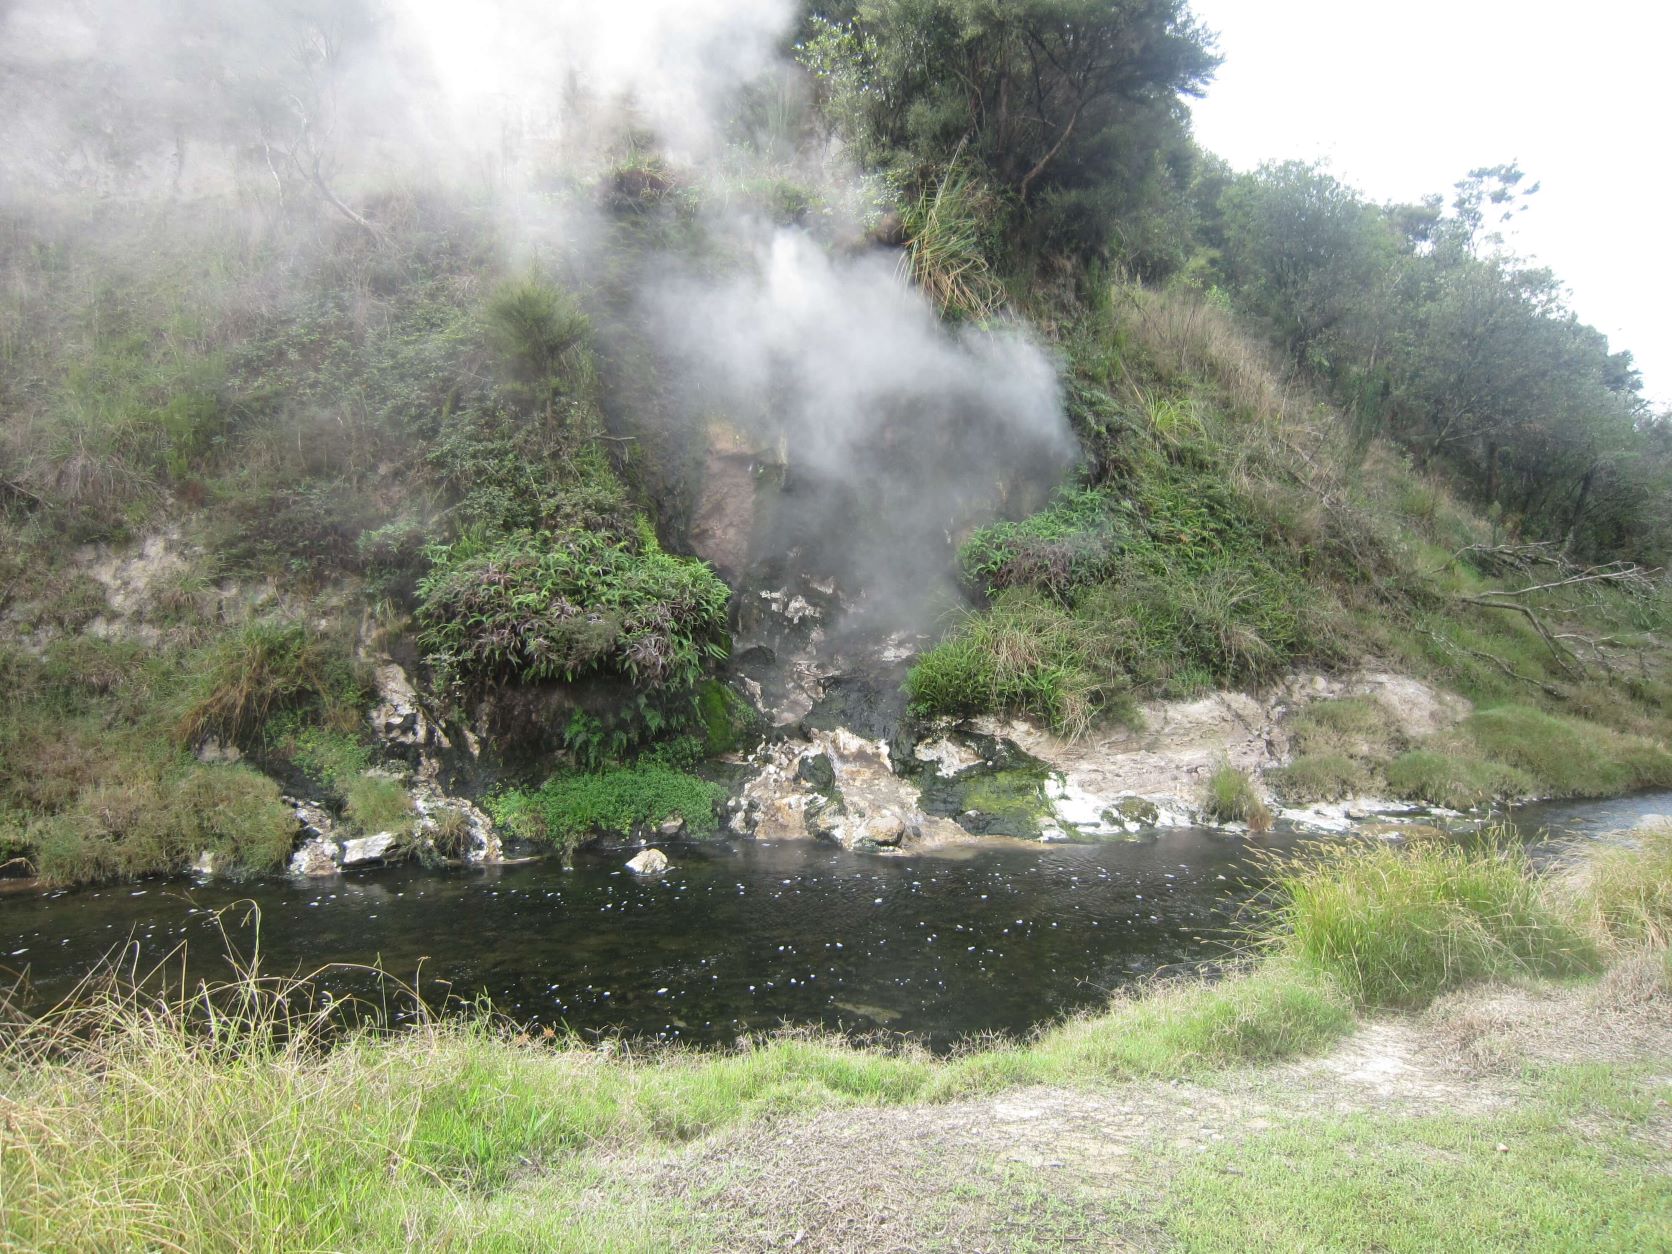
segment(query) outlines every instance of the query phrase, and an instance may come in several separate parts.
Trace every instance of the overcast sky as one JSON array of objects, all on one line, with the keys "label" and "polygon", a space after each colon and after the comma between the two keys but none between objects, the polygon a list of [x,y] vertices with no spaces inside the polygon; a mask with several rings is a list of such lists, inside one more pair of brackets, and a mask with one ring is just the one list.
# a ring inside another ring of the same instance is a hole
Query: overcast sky
[{"label": "overcast sky", "polygon": [[1606,0],[1560,5],[1494,0],[1406,0],[1393,6],[1340,0],[1192,0],[1192,10],[1219,38],[1225,62],[1209,95],[1194,108],[1198,140],[1242,169],[1268,159],[1327,158],[1333,171],[1380,201],[1445,192],[1471,168],[1516,160],[1542,188],[1510,237],[1515,249],[1550,267],[1569,285],[1574,311],[1634,354],[1656,408],[1672,407],[1672,176],[1666,141],[1672,126],[1672,96],[1665,85],[1672,58],[1672,4],[1662,0]]}]

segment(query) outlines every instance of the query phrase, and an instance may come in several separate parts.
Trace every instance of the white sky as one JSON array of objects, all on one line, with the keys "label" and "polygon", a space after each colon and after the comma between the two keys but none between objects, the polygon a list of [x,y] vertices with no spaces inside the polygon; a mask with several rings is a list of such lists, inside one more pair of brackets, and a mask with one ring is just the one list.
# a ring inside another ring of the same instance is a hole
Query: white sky
[{"label": "white sky", "polygon": [[1570,289],[1573,310],[1609,336],[1612,348],[1632,350],[1656,409],[1672,406],[1672,173],[1666,141],[1672,122],[1666,65],[1672,61],[1672,4],[1664,0],[1594,0],[1587,4],[1505,0],[1406,0],[1392,5],[1350,0],[1192,0],[1192,12],[1219,36],[1225,62],[1206,99],[1193,105],[1198,141],[1242,170],[1268,159],[1328,159],[1331,170],[1378,200],[1413,200],[1428,192],[1446,193],[1472,168],[1515,160],[1542,189],[1510,235],[1512,248],[1552,268]]}]

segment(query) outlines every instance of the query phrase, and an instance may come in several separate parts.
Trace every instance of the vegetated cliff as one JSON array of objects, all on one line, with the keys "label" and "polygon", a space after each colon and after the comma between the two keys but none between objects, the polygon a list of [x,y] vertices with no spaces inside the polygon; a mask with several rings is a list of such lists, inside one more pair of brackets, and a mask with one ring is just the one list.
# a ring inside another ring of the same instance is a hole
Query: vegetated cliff
[{"label": "vegetated cliff", "polygon": [[[1398,426],[1413,396],[1445,399],[1435,371],[1402,359],[1387,378],[1325,367],[1358,351],[1348,321],[1312,318],[1326,272],[1284,289],[1252,244],[1281,233],[1282,180],[1236,181],[1191,149],[1175,105],[1212,70],[1182,6],[1160,6],[1170,51],[1112,95],[1097,63],[1056,68],[1096,88],[1104,129],[1022,161],[1031,132],[947,143],[925,110],[879,117],[881,99],[952,101],[897,59],[906,9],[885,4],[847,24],[812,23],[794,61],[704,74],[694,136],[650,93],[637,114],[607,92],[569,102],[585,124],[524,145],[484,186],[338,149],[353,178],[329,185],[305,147],[253,167],[243,141],[201,139],[202,185],[154,187],[158,137],[135,121],[133,162],[105,170],[118,193],[100,203],[72,176],[4,206],[0,473],[0,853],[54,883],[190,868],[315,871],[403,855],[445,860],[498,856],[506,838],[567,850],[583,840],[733,830],[882,847],[968,835],[1118,834],[1188,813],[1260,827],[1274,803],[1330,822],[1366,797],[1467,808],[1503,798],[1670,785],[1665,587],[1647,565],[1663,539],[1638,472],[1578,475],[1585,496],[1541,542],[1530,470],[1515,470],[1528,507],[1510,516],[1498,452],[1475,468]],[[1464,199],[1427,226],[1459,276],[1497,283]],[[1598,405],[1632,395],[1629,365],[1578,335],[1575,370],[1624,369]],[[1007,62],[982,40],[1028,39],[995,26],[962,50],[997,75]],[[1105,168],[1122,135],[1149,143],[1151,166]],[[1417,269],[1434,253],[1413,236],[1386,244]],[[1304,304],[1309,332],[1262,338]],[[702,59],[681,43],[664,68],[674,80]],[[1623,439],[1653,471],[1649,422]],[[395,55],[364,31],[360,58]]]}]

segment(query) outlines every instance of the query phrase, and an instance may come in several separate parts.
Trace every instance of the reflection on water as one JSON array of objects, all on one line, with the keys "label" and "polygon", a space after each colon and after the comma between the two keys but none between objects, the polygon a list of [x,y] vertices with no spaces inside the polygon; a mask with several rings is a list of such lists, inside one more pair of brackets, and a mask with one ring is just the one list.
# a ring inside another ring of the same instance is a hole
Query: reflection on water
[{"label": "reflection on water", "polygon": [[[0,965],[27,975],[39,999],[60,998],[105,954],[131,940],[153,961],[186,940],[199,975],[223,975],[215,911],[244,899],[259,904],[262,965],[268,973],[308,972],[328,963],[373,964],[419,985],[428,998],[488,996],[503,1013],[535,1023],[711,1043],[788,1023],[900,1031],[943,1043],[976,1031],[1019,1032],[1053,1015],[1096,1004],[1140,975],[1221,957],[1235,934],[1235,912],[1253,889],[1250,842],[1220,833],[1176,829],[1146,841],[1044,846],[997,843],[901,856],[863,856],[808,842],[672,845],[673,868],[661,878],[639,879],[621,868],[622,855],[585,857],[568,873],[552,863],[443,874],[399,867],[320,883],[208,884],[164,881],[0,900]],[[1641,814],[1672,812],[1672,795],[1526,809],[1517,816],[1524,828],[1595,833],[1630,826]],[[365,977],[343,971],[324,978],[334,992],[365,991]],[[1258,844],[1283,849],[1295,838],[1274,835]]]}]

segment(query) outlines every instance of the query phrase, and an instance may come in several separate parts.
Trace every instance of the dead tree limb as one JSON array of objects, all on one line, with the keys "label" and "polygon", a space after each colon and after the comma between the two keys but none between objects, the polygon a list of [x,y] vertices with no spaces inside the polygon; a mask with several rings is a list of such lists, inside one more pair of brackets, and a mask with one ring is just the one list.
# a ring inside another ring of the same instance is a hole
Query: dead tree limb
[{"label": "dead tree limb", "polygon": [[382,230],[339,198],[326,182],[320,170],[320,160],[316,155],[309,170],[310,180],[322,197],[352,223],[366,232],[376,244],[381,245],[383,241]]},{"label": "dead tree limb", "polygon": [[1517,671],[1503,659],[1493,654],[1459,645],[1430,630],[1424,633],[1443,648],[1465,654],[1492,665],[1506,676],[1535,688],[1553,698],[1560,699],[1563,694],[1553,685],[1548,684]]},{"label": "dead tree limb", "polygon": [[1481,597],[1459,597],[1463,603],[1489,608],[1505,610],[1521,614],[1527,619],[1555,657],[1563,670],[1572,678],[1584,678],[1583,666],[1573,651],[1560,644],[1538,616],[1527,606],[1511,601],[1497,601]]}]

